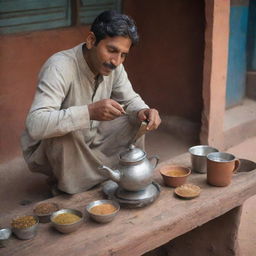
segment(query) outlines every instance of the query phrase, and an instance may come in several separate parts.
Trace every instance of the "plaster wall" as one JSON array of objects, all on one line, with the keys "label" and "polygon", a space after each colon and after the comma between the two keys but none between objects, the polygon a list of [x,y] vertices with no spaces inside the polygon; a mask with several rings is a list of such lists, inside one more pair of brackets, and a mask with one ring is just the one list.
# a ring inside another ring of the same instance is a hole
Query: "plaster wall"
[{"label": "plaster wall", "polygon": [[150,106],[158,108],[162,114],[174,116],[180,116],[192,121],[200,123],[203,100],[202,99],[202,87],[204,48],[204,32],[205,26],[204,1],[198,0],[187,1],[173,0],[162,0],[157,2],[153,0],[142,1],[133,1],[123,0],[124,12],[134,17],[139,29],[140,39],[139,45],[134,48],[128,57],[126,64],[129,74],[131,80],[134,84],[138,92],[142,93],[144,98]]},{"label": "plaster wall", "polygon": [[[234,0],[230,2],[230,18],[229,25],[230,29],[229,33],[228,70],[227,74],[226,97],[226,108],[230,108],[235,106],[241,104],[245,95],[246,83],[247,57],[247,41],[249,37],[247,32],[248,28],[249,1],[247,0],[239,1],[239,3]],[[252,55],[248,51],[248,56]]]},{"label": "plaster wall", "polygon": [[[204,0],[183,1],[175,0],[171,1],[163,0],[157,3],[152,0],[131,1],[123,0],[123,12],[133,17],[138,26],[141,39],[139,45],[132,49],[125,64],[127,71],[136,91],[140,94],[150,106],[159,109],[161,114],[172,116],[179,116],[200,123],[202,107],[202,97],[201,93],[202,87],[203,58],[204,44]],[[21,154],[19,142],[21,133],[24,128],[24,121],[32,101],[37,81],[37,75],[42,65],[49,56],[58,51],[70,48],[82,42],[88,27],[82,26],[10,35],[0,35],[0,77],[1,81],[0,94],[0,161],[3,162],[11,159]]]},{"label": "plaster wall", "polygon": [[205,52],[203,82],[203,97],[204,105],[202,115],[202,125],[200,139],[202,144],[208,144],[214,146],[220,150],[224,148],[224,139],[223,128],[225,108],[226,85],[227,77],[228,49],[229,27],[229,21],[230,1],[214,0],[205,0],[206,24],[207,22],[205,37]]},{"label": "plaster wall", "polygon": [[4,36],[0,36],[0,77],[1,81],[0,94],[0,161],[2,162],[13,158],[21,153],[19,142],[21,133],[24,128],[24,121],[31,104],[34,94],[37,81],[37,75],[42,65],[46,60],[50,56],[56,52],[61,50],[70,48],[78,44],[83,41],[84,34],[87,29],[86,27],[74,27],[72,28],[52,30],[12,35]]},{"label": "plaster wall", "polygon": [[[205,0],[206,24],[207,22],[205,37],[205,52],[203,82],[203,97],[204,105],[202,115],[202,123],[200,137],[201,144],[208,144],[213,146],[222,151],[228,150],[230,148],[236,146],[246,151],[248,156],[250,155],[248,150],[243,147],[244,140],[255,136],[256,119],[255,118],[255,105],[254,101],[244,98],[241,104],[235,107],[228,109],[225,108],[226,104],[227,74],[229,48],[230,8],[230,1],[214,0]],[[255,144],[251,140],[251,146],[255,148]],[[253,91],[253,87],[249,89]]]}]

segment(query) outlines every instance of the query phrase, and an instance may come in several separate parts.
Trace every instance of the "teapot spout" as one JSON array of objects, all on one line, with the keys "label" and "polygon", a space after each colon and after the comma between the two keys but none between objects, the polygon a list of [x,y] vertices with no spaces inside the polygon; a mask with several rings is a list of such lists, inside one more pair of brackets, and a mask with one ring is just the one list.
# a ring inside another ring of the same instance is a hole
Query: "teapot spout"
[{"label": "teapot spout", "polygon": [[119,182],[121,177],[119,170],[112,170],[112,169],[108,167],[103,165],[103,166],[98,167],[98,169],[101,173],[101,174],[110,179],[116,182]]}]

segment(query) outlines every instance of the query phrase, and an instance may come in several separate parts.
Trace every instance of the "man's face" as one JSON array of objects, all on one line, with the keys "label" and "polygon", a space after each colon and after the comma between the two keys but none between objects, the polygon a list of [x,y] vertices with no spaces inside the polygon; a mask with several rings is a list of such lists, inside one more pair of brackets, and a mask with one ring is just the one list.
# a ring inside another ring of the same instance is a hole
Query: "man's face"
[{"label": "man's face", "polygon": [[89,53],[90,51],[90,56],[88,60],[88,64],[92,70],[95,75],[101,75],[108,76],[112,71],[114,69],[119,65],[123,63],[130,49],[132,43],[130,39],[125,37],[119,36],[114,37],[107,37],[99,42],[96,46],[93,41]]}]

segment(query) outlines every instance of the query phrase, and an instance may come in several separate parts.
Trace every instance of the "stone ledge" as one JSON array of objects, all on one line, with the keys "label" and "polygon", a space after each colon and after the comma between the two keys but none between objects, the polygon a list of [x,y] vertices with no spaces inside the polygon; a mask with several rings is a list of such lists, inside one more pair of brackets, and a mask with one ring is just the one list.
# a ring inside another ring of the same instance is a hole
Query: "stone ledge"
[{"label": "stone ledge", "polygon": [[224,147],[227,149],[239,144],[249,138],[256,136],[256,102],[252,100],[246,98],[241,105],[226,110],[224,118]]}]

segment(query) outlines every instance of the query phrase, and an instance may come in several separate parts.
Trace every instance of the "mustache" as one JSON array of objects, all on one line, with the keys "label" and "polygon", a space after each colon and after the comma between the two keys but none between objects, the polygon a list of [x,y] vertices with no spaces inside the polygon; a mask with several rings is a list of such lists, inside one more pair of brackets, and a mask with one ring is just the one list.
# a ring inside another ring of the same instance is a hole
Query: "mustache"
[{"label": "mustache", "polygon": [[118,66],[113,65],[115,64],[104,62],[106,63],[103,63],[104,66],[112,70],[113,70]]}]

